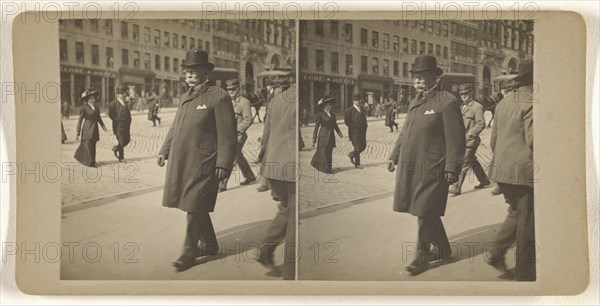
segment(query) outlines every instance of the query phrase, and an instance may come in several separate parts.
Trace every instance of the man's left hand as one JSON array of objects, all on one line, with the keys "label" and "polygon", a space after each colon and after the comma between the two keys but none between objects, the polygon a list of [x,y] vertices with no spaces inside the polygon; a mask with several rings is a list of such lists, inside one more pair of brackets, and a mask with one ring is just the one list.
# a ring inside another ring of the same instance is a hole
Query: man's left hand
[{"label": "man's left hand", "polygon": [[446,172],[445,174],[445,178],[448,183],[451,184],[452,184],[458,181],[458,178],[454,174],[450,172]]},{"label": "man's left hand", "polygon": [[219,181],[220,181],[224,180],[228,178],[230,174],[230,172],[223,168],[217,168],[215,173]]}]

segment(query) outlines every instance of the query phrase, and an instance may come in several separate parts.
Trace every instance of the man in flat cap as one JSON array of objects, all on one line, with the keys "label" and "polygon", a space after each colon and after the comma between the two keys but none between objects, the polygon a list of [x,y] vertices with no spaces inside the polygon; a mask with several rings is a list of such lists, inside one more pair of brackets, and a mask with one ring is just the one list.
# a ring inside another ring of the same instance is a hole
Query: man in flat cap
[{"label": "man in flat cap", "polygon": [[219,181],[225,180],[231,172],[235,155],[236,141],[236,122],[230,96],[219,87],[208,82],[209,73],[214,69],[214,65],[208,61],[208,55],[205,51],[191,50],[187,52],[185,64],[181,65],[184,69],[189,90],[182,95],[180,104],[171,127],[160,150],[157,162],[161,168],[168,159],[163,199],[163,206],[181,209],[187,213],[187,227],[183,255],[173,264],[179,272],[193,267],[197,257],[218,254],[217,239],[209,213],[214,211],[218,192]]},{"label": "man in flat cap", "polygon": [[394,200],[394,211],[410,213],[418,218],[418,234],[415,258],[407,268],[411,276],[417,275],[427,270],[430,261],[451,259],[450,244],[441,219],[445,213],[449,185],[457,181],[465,151],[465,131],[460,109],[459,100],[450,93],[439,88],[439,77],[443,72],[437,65],[436,57],[421,55],[416,58],[413,73],[418,94],[410,103],[407,116],[400,134],[389,157],[388,170],[392,173],[398,164]]},{"label": "man in flat cap", "polygon": [[367,118],[361,102],[361,95],[357,93],[352,96],[353,105],[345,110],[344,115],[344,122],[348,127],[348,135],[354,149],[348,155],[352,164],[354,164],[356,168],[360,169],[364,168],[361,164],[360,153],[364,151],[366,147]]},{"label": "man in flat cap", "polygon": [[462,101],[461,111],[466,133],[466,147],[464,160],[461,172],[458,181],[449,188],[449,193],[456,195],[460,195],[462,185],[467,175],[469,168],[472,169],[479,183],[474,189],[480,189],[491,184],[476,156],[476,152],[481,141],[479,135],[485,127],[485,123],[483,106],[472,98],[472,91],[469,85],[464,84],[459,87],[459,94]]},{"label": "man in flat cap", "polygon": [[126,101],[126,97],[129,91],[127,87],[123,85],[117,86],[117,99],[109,104],[108,115],[113,122],[112,126],[113,132],[116,136],[118,143],[117,145],[113,146],[112,150],[115,156],[120,162],[124,161],[124,147],[127,146],[130,141],[130,128],[132,120],[131,113]]},{"label": "man in flat cap", "polygon": [[[242,96],[240,92],[240,85],[239,80],[235,79],[226,81],[226,88],[231,100],[237,123],[237,134],[236,139],[237,143],[235,155],[235,162],[238,166],[245,180],[239,183],[242,185],[249,185],[257,179],[243,153],[243,147],[248,137],[246,132],[253,122],[251,111],[250,101]],[[220,182],[219,192],[224,192],[227,188],[228,178]]]},{"label": "man in flat cap", "polygon": [[[496,248],[489,248],[486,258],[489,264],[504,273],[500,277],[514,279],[518,281],[536,281],[536,255],[534,209],[534,187],[533,138],[533,61],[526,61],[519,66],[519,74],[515,79],[519,84],[517,91],[509,91],[497,107],[491,137],[491,147],[494,154],[493,164],[490,168],[490,175],[497,183],[509,207],[509,214],[498,232],[495,241]],[[508,271],[505,262],[505,254],[516,240],[516,265],[514,270]]]}]

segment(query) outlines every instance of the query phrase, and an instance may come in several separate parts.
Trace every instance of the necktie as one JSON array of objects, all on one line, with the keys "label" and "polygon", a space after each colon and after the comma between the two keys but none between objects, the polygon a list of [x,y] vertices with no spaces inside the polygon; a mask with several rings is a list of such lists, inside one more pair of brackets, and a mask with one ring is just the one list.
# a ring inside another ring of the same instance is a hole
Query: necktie
[{"label": "necktie", "polygon": [[191,96],[192,95],[194,91],[194,87],[193,86],[189,88],[188,92],[188,96]]}]

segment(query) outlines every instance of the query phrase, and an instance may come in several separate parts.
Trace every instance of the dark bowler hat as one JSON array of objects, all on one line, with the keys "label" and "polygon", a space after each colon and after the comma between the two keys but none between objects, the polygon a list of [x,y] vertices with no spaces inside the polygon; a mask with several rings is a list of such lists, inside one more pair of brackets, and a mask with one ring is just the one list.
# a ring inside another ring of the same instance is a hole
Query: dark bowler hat
[{"label": "dark bowler hat", "polygon": [[356,93],[352,95],[352,100],[355,101],[360,101],[362,100],[361,95],[362,94]]},{"label": "dark bowler hat", "polygon": [[443,72],[442,68],[437,67],[437,61],[435,57],[431,56],[423,55],[419,56],[415,58],[415,63],[414,70],[409,71],[412,73],[417,73],[427,71],[435,71],[437,75],[441,75]]},{"label": "dark bowler hat", "polygon": [[459,87],[459,94],[466,93],[471,93],[471,86],[466,84],[461,84]]},{"label": "dark bowler hat", "polygon": [[519,66],[519,71],[518,76],[513,79],[515,81],[521,83],[519,84],[528,85],[532,83],[533,83],[533,60],[529,60],[522,62]]},{"label": "dark bowler hat", "polygon": [[226,87],[228,88],[233,87],[237,88],[240,84],[239,80],[237,79],[231,79],[224,82],[226,83]]},{"label": "dark bowler hat", "polygon": [[215,65],[208,61],[208,53],[201,50],[194,49],[187,51],[186,55],[185,64],[179,65],[182,67],[187,67],[187,68],[199,66],[204,67],[211,71],[214,69]]}]

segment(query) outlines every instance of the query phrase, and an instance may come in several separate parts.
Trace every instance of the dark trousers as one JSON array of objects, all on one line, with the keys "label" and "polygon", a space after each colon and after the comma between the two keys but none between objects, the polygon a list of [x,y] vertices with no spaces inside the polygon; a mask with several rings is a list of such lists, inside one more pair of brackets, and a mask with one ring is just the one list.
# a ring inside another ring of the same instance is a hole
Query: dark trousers
[{"label": "dark trousers", "polygon": [[296,252],[295,240],[296,232],[296,183],[269,179],[272,190],[277,196],[280,201],[278,213],[272,221],[267,230],[263,240],[267,249],[263,248],[261,251],[267,251],[273,253],[276,245],[280,243],[284,238],[286,242],[284,248],[284,263],[282,269],[282,279],[291,280],[295,279],[295,264],[296,260],[295,256]]},{"label": "dark trousers", "polygon": [[[243,153],[243,147],[248,137],[246,133],[245,133],[239,137],[236,147],[235,158],[235,164],[237,164],[244,177],[244,178],[253,180],[257,179]],[[220,182],[220,189],[226,188],[229,178],[228,178]]]},{"label": "dark trousers", "polygon": [[431,245],[435,246],[440,254],[449,256],[451,251],[449,241],[444,227],[440,217],[418,217],[418,234],[417,253],[418,255],[415,261],[422,261],[426,260],[428,253],[431,252]]},{"label": "dark trousers", "polygon": [[113,150],[117,151],[119,160],[120,159],[124,159],[124,147],[128,145],[130,142],[130,136],[122,133],[117,133],[116,135],[118,143],[117,145],[113,147]]},{"label": "dark trousers", "polygon": [[527,186],[498,183],[500,189],[504,195],[506,201],[510,206],[508,215],[501,227],[494,243],[496,247],[488,249],[488,258],[492,261],[503,260],[506,253],[512,244],[516,241],[516,255],[515,280],[528,281],[534,281],[536,278],[536,255],[533,188]]},{"label": "dark trousers", "polygon": [[465,150],[464,160],[461,172],[458,181],[452,185],[452,189],[460,191],[468,172],[469,168],[472,169],[477,179],[480,183],[489,184],[489,180],[484,170],[478,160],[476,156],[477,147],[471,148],[467,147]]},{"label": "dark trousers", "polygon": [[349,156],[353,157],[355,161],[355,165],[360,165],[360,153],[362,153],[366,148],[366,136],[362,136],[360,137],[353,137],[351,141],[353,146],[353,151],[349,152]]},{"label": "dark trousers", "polygon": [[208,212],[196,213],[187,212],[187,226],[184,247],[186,251],[195,251],[198,247],[198,241],[202,242],[202,248],[209,251],[214,248],[215,252],[218,248],[217,239],[210,216]]}]

